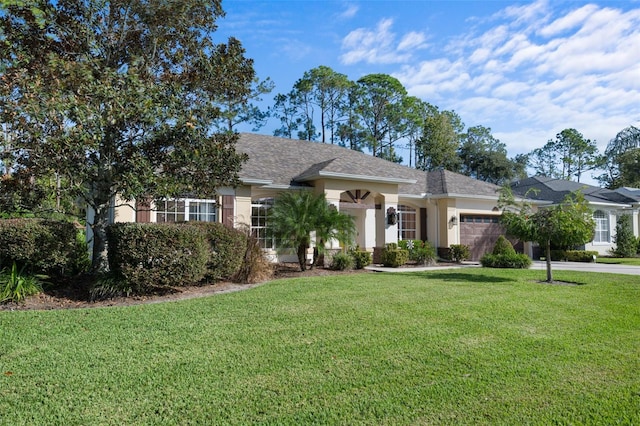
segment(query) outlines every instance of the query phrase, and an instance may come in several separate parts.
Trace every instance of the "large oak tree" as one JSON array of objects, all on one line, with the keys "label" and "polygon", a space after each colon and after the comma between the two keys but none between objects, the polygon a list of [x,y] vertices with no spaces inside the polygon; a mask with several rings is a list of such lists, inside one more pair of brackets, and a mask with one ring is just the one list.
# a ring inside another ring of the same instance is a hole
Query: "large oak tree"
[{"label": "large oak tree", "polygon": [[105,234],[110,204],[117,193],[127,202],[145,195],[172,197],[186,194],[211,197],[220,185],[235,185],[243,157],[235,152],[236,135],[212,133],[214,122],[221,112],[216,102],[232,95],[240,99],[248,98],[255,75],[251,60],[244,58],[244,51],[235,39],[220,44],[215,41],[216,20],[224,15],[220,0],[169,0],[160,2],[132,0],[61,0],[53,1],[1,0],[0,5],[0,120],[13,134],[10,154],[13,173],[27,173],[34,177],[55,175],[62,176],[67,193],[84,201],[96,214],[89,224],[93,232],[93,267],[97,270],[104,262]]}]

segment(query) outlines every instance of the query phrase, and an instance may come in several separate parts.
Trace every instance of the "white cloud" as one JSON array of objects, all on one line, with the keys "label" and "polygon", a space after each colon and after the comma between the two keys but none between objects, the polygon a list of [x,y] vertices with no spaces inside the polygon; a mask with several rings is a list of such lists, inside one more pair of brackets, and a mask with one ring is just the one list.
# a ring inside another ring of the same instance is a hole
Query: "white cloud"
[{"label": "white cloud", "polygon": [[355,4],[347,4],[345,10],[338,14],[338,18],[341,19],[350,19],[354,17],[355,17],[359,10],[359,6]]},{"label": "white cloud", "polygon": [[371,64],[382,64],[405,63],[411,59],[415,50],[424,48],[426,45],[426,36],[418,32],[410,32],[404,35],[398,44],[396,41],[396,34],[391,31],[393,24],[393,19],[382,19],[374,29],[360,28],[350,32],[342,41],[342,50],[345,52],[339,57],[342,63],[348,65],[363,62]]},{"label": "white cloud", "polygon": [[445,109],[455,109],[469,126],[480,124],[491,128],[512,153],[528,152],[544,143],[564,128],[575,128],[586,137],[604,145],[619,131],[631,124],[638,125],[640,116],[640,9],[625,10],[593,4],[572,8],[571,3],[553,4],[543,0],[508,7],[455,39],[443,42],[445,46],[440,53],[410,66],[406,64],[394,75],[406,86],[410,94],[418,96]]}]

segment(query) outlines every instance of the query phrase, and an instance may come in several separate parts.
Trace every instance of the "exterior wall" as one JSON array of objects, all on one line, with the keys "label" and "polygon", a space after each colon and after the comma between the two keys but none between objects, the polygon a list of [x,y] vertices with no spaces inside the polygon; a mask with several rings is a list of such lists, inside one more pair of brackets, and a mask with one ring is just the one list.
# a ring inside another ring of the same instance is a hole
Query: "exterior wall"
[{"label": "exterior wall", "polygon": [[116,196],[113,205],[111,223],[120,222],[136,222],[136,211],[134,207],[135,202],[128,203],[122,199],[118,196]]},{"label": "exterior wall", "polygon": [[610,254],[610,250],[615,247],[614,239],[615,235],[615,231],[617,216],[616,211],[603,208],[599,207],[595,207],[594,210],[600,210],[604,212],[608,215],[609,221],[609,242],[594,242],[594,241],[584,244],[584,250],[591,251],[595,251],[599,253],[599,255],[606,255]]}]

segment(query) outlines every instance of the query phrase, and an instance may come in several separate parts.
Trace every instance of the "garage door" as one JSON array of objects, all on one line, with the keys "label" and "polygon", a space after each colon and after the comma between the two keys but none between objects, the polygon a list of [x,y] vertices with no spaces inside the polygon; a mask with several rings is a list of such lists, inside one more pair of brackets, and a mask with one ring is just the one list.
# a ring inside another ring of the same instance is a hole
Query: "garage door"
[{"label": "garage door", "polygon": [[499,216],[495,215],[461,215],[460,220],[460,239],[461,243],[470,247],[471,251],[472,260],[479,260],[486,252],[491,252],[499,236],[505,234],[505,229],[499,222]]}]

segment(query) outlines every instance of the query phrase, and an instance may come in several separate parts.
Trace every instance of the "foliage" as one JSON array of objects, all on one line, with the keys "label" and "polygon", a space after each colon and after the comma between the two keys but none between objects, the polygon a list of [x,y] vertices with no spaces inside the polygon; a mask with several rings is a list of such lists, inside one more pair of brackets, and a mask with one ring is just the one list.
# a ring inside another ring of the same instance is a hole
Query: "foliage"
[{"label": "foliage", "polygon": [[24,266],[19,272],[15,260],[12,264],[11,270],[4,269],[0,270],[0,303],[13,302],[22,302],[26,297],[40,293],[43,290],[39,280],[36,276],[25,273]]},{"label": "foliage", "polygon": [[333,255],[331,260],[330,269],[335,270],[341,270],[339,271],[345,270],[352,269],[355,263],[354,259],[355,258],[348,253],[338,252]]},{"label": "foliage", "polygon": [[450,249],[449,253],[450,253],[451,260],[458,263],[468,259],[471,257],[471,252],[469,246],[462,244],[450,244]]},{"label": "foliage", "polygon": [[358,247],[353,247],[355,248],[350,249],[348,253],[353,259],[354,265],[354,269],[362,269],[372,263],[372,257],[370,252],[362,250]]},{"label": "foliage", "polygon": [[209,246],[209,252],[206,279],[215,281],[222,279],[228,279],[234,276],[239,270],[242,264],[244,255],[247,249],[247,237],[246,233],[240,230],[228,227],[221,223],[213,222],[190,222],[182,223],[182,226],[187,226],[194,227],[205,236]]},{"label": "foliage", "polygon": [[565,129],[556,135],[556,139],[548,141],[542,148],[538,148],[533,151],[530,156],[531,165],[534,169],[537,175],[570,180],[575,178],[579,182],[582,175],[585,171],[592,170],[599,165],[599,159],[596,142],[585,138],[584,136],[575,129]]},{"label": "foliage", "polygon": [[598,255],[598,251],[574,250],[567,250],[565,253],[565,257],[567,261],[574,262],[593,262]]},{"label": "foliage", "polygon": [[36,13],[28,2],[4,2],[0,15],[0,68],[3,74],[0,83],[1,120],[12,132],[11,162],[15,173],[24,173],[37,179],[59,176],[63,198],[79,199],[95,212],[89,224],[93,233],[92,265],[95,271],[104,266],[105,234],[110,204],[116,194],[129,201],[141,196],[174,197],[187,193],[210,199],[219,186],[238,184],[237,173],[245,157],[235,152],[236,134],[211,134],[212,125],[220,117],[220,99],[245,99],[250,95],[255,77],[252,60],[244,58],[244,48],[233,38],[226,44],[214,43],[216,20],[224,14],[219,0],[187,0],[179,2],[66,1],[42,2]]},{"label": "foliage", "polygon": [[637,167],[637,162],[640,146],[640,129],[634,126],[629,126],[618,133],[607,145],[602,161],[602,165],[606,172],[597,178],[606,188],[613,189],[625,186],[634,187],[640,186],[640,171]]},{"label": "foliage", "polygon": [[104,272],[98,275],[94,283],[90,286],[89,293],[89,299],[92,301],[110,299],[118,297],[128,297],[135,293],[132,282],[119,275],[110,271],[108,272]]},{"label": "foliage", "polygon": [[395,268],[403,265],[407,263],[409,259],[409,251],[405,249],[399,248],[397,244],[393,243],[388,243],[382,251],[381,256],[381,261],[385,267],[393,267]]},{"label": "foliage", "polygon": [[133,223],[116,223],[107,228],[109,248],[108,257],[110,270],[114,275],[115,279],[127,281],[135,294],[145,294],[156,290],[182,286],[197,283],[206,276],[209,257],[209,245],[206,236],[197,227],[150,223],[143,224]]},{"label": "foliage", "polygon": [[510,254],[497,254],[489,253],[484,255],[480,260],[482,267],[497,268],[525,269],[531,267],[532,261],[526,254],[516,253],[515,252]]},{"label": "foliage", "polygon": [[511,242],[504,236],[500,235],[497,240],[492,251],[492,255],[511,255],[516,253],[516,252]]},{"label": "foliage", "polygon": [[417,155],[416,168],[429,171],[436,170],[440,168],[456,172],[460,170],[460,159],[458,155],[464,125],[458,114],[453,111],[439,111],[437,107],[431,107],[428,114],[424,120],[422,137],[416,143],[416,151]]},{"label": "foliage", "polygon": [[534,213],[530,205],[526,202],[517,204],[509,187],[502,187],[499,204],[505,209],[501,217],[501,222],[506,228],[507,234],[518,238],[523,241],[532,241],[538,243],[545,251],[547,270],[547,282],[553,282],[551,267],[551,246],[567,250],[593,240],[595,225],[591,210],[583,194],[579,192],[568,194],[562,203],[549,207],[541,208]]},{"label": "foliage", "polygon": [[246,225],[240,228],[246,237],[246,250],[243,256],[240,268],[232,278],[233,282],[248,284],[262,282],[272,277],[274,271],[271,262],[266,258],[258,240],[251,232],[250,227]]},{"label": "foliage", "polygon": [[88,266],[87,248],[83,232],[79,231],[73,223],[38,219],[26,218],[22,219],[10,219],[0,220],[0,264],[10,264],[15,261],[21,268],[25,268],[30,273],[35,273],[58,276],[67,275],[74,275],[86,271]]},{"label": "foliage", "polygon": [[[269,230],[278,241],[278,248],[295,248],[300,267],[302,271],[306,270],[306,259],[307,251],[311,245],[311,233],[315,231],[316,243],[315,247],[320,254],[325,250],[325,243],[333,239],[345,244],[349,244],[355,236],[355,225],[352,217],[338,211],[327,203],[324,193],[316,194],[309,191],[294,191],[281,193],[275,200],[273,207],[269,209]],[[314,253],[313,267],[319,255]]]},{"label": "foliage", "polygon": [[397,243],[399,247],[408,251],[410,260],[422,265],[431,264],[435,262],[437,257],[436,250],[430,242],[425,242],[421,240],[402,240]]},{"label": "foliage", "polygon": [[483,126],[475,126],[469,128],[463,136],[463,141],[459,149],[459,156],[461,163],[461,173],[479,180],[493,183],[499,185],[512,180],[515,178],[526,177],[526,163],[518,160],[512,160],[507,157],[506,145],[494,137],[491,133],[491,129]]},{"label": "foliage", "polygon": [[613,237],[613,241],[617,246],[611,251],[614,256],[626,258],[635,256],[637,252],[637,240],[633,233],[632,222],[632,217],[628,214],[621,214],[617,216],[615,236]]}]

